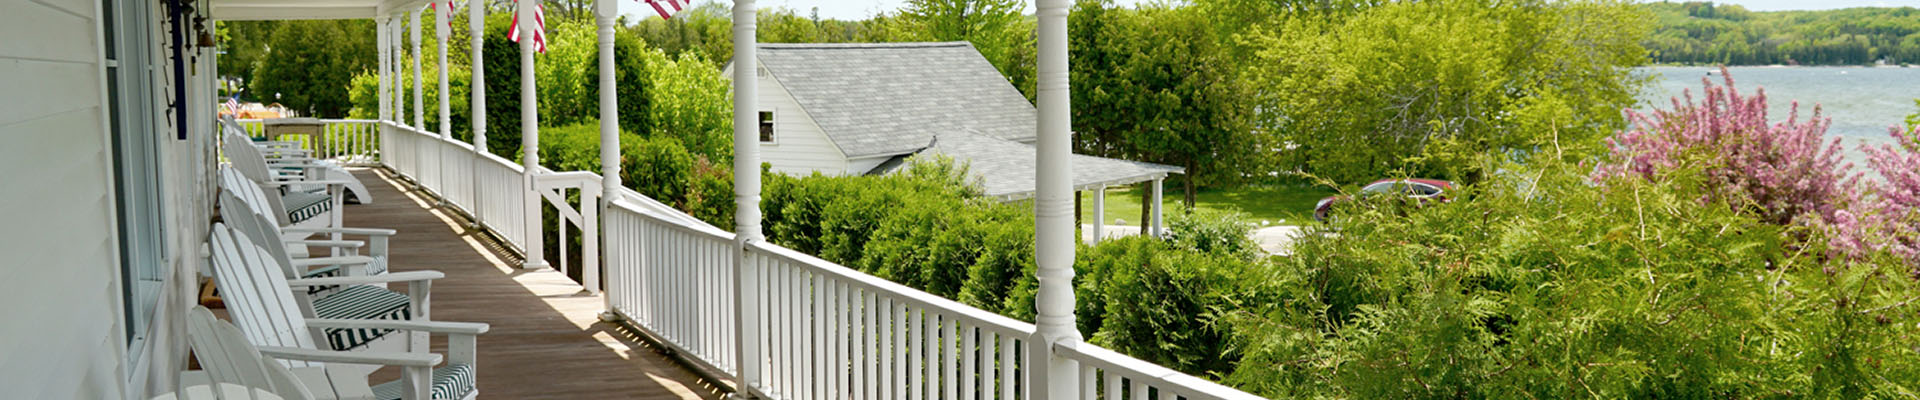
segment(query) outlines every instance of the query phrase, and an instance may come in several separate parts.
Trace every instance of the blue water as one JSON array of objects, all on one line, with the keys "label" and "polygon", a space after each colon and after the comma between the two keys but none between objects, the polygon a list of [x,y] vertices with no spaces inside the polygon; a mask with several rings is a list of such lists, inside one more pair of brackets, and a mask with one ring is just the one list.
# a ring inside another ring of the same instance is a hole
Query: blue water
[{"label": "blue water", "polygon": [[[1769,101],[1769,119],[1774,122],[1784,121],[1793,102],[1798,101],[1801,107],[1800,120],[1809,118],[1816,104],[1832,122],[1827,134],[1847,138],[1848,159],[1861,168],[1865,166],[1857,147],[1861,144],[1880,144],[1888,142],[1888,127],[1902,124],[1905,117],[1918,111],[1913,100],[1920,97],[1920,68],[1876,67],[1730,67],[1729,71],[1735,80],[1736,86],[1743,94],[1752,94],[1757,89],[1764,89]],[[1670,98],[1681,96],[1683,90],[1690,90],[1696,97],[1700,96],[1703,77],[1712,79],[1715,84],[1724,83],[1714,67],[1650,67],[1641,69],[1643,73],[1652,74],[1654,79],[1641,95],[1639,111],[1671,108]]]}]

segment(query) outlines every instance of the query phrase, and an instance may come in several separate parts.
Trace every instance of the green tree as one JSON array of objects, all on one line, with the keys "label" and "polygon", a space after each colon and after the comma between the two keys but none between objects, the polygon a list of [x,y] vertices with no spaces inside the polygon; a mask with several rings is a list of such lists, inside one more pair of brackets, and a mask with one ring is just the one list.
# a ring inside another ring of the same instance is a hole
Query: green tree
[{"label": "green tree", "polygon": [[255,98],[267,103],[278,103],[311,116],[333,118],[344,117],[352,106],[348,86],[354,74],[374,68],[373,23],[363,20],[315,20],[311,21],[286,21],[272,32],[264,53],[259,55],[248,86]]},{"label": "green tree", "polygon": [[1230,182],[1239,179],[1245,170],[1256,168],[1267,147],[1260,136],[1250,133],[1251,104],[1221,40],[1209,26],[1209,17],[1192,7],[1145,6],[1138,9],[1115,8],[1103,1],[1082,1],[1073,15],[1071,51],[1076,61],[1070,65],[1075,129],[1080,152],[1176,165],[1187,169],[1180,181],[1189,207],[1194,203],[1198,185]]},{"label": "green tree", "polygon": [[1360,183],[1394,173],[1475,182],[1490,173],[1476,157],[1492,153],[1513,161],[1539,151],[1575,159],[1593,154],[1600,138],[1623,124],[1620,111],[1633,103],[1638,84],[1629,68],[1646,62],[1640,42],[1646,31],[1646,17],[1633,5],[1599,1],[1521,1],[1446,0],[1387,4],[1340,16],[1301,14],[1284,16],[1274,30],[1258,29],[1244,39],[1258,50],[1242,72],[1254,91],[1253,102],[1259,110],[1254,123],[1277,140],[1281,171],[1301,171],[1343,183]]}]

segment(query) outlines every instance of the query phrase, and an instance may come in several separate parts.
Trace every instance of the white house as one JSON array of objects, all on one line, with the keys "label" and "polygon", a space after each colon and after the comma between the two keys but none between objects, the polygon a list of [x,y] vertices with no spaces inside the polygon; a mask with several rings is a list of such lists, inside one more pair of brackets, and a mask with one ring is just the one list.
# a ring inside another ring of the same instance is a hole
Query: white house
[{"label": "white house", "polygon": [[1034,106],[967,42],[916,43],[762,44],[759,49],[761,156],[777,172],[792,174],[860,175],[869,173],[890,159],[924,150],[938,133],[970,131],[990,137],[1032,144],[1036,117]]}]

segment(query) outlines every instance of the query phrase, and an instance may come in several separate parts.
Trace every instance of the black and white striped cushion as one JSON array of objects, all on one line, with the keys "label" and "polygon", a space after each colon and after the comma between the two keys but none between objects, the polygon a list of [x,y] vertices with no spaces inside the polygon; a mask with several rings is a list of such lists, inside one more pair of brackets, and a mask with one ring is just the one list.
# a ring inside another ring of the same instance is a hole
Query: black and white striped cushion
[{"label": "black and white striped cushion", "polygon": [[[431,399],[454,400],[461,399],[474,389],[474,377],[472,366],[464,363],[449,363],[446,367],[436,368],[433,372],[431,394]],[[378,385],[372,388],[375,398],[381,400],[400,400],[406,389],[401,381],[396,380]]]},{"label": "black and white striped cushion", "polygon": [[[304,278],[319,278],[343,276],[344,271],[338,266],[326,266],[309,270],[301,276]],[[312,286],[308,287],[307,292],[308,296],[317,296],[335,291],[339,286]]]},{"label": "black and white striped cushion", "polygon": [[[342,288],[339,292],[314,301],[315,314],[319,318],[342,319],[373,319],[406,320],[410,318],[410,302],[407,295],[394,292],[379,287],[360,285]],[[366,329],[326,328],[322,330],[332,349],[342,351],[352,349],[377,339],[392,331],[384,329]]]},{"label": "black and white striped cushion", "polygon": [[287,210],[288,220],[297,223],[329,211],[331,206],[331,197],[325,193],[315,193],[295,191],[283,195],[282,200]]}]

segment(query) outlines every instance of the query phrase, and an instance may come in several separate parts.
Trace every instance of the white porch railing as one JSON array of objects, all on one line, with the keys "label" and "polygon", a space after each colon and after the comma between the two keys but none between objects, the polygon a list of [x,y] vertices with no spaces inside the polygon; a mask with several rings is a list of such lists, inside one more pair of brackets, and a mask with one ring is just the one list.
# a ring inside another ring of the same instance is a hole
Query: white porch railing
[{"label": "white porch railing", "polygon": [[[318,137],[306,135],[281,135],[275,140],[293,141],[301,143],[302,148],[315,151],[314,158],[336,160],[350,166],[371,166],[380,164],[379,155],[376,151],[381,148],[379,126],[381,122],[373,120],[331,119],[322,119],[324,133]],[[264,121],[259,119],[243,119],[235,121],[252,137],[265,138]]]},{"label": "white porch railing", "polygon": [[[623,187],[621,194],[604,212],[604,236],[586,221],[559,222],[584,227],[582,239],[606,245],[605,286],[609,310],[705,367],[737,377],[742,372],[737,360],[758,360],[746,370],[751,387],[739,388],[761,397],[783,399],[1027,399],[1035,385],[1026,380],[1036,326],[949,300],[769,243],[748,243],[743,276],[736,278],[734,235]],[[460,208],[517,249],[524,249],[524,239],[539,228],[526,226],[525,183],[520,165],[432,133],[393,123],[381,123],[378,161]],[[1253,399],[1258,397],[1085,343],[1057,348],[1055,354],[1077,360],[1081,367],[1079,399]],[[554,173],[543,168],[536,173],[551,187],[576,187],[599,176],[589,172]],[[581,189],[581,205],[595,207],[598,190]],[[735,298],[746,298],[749,319],[737,319]],[[540,196],[557,208],[572,207],[555,201],[558,193]],[[598,275],[594,263],[586,263],[585,277]],[[741,331],[751,335],[741,358]],[[587,277],[584,285],[598,289],[597,279]],[[580,212],[580,219],[592,219],[590,212]]]}]

